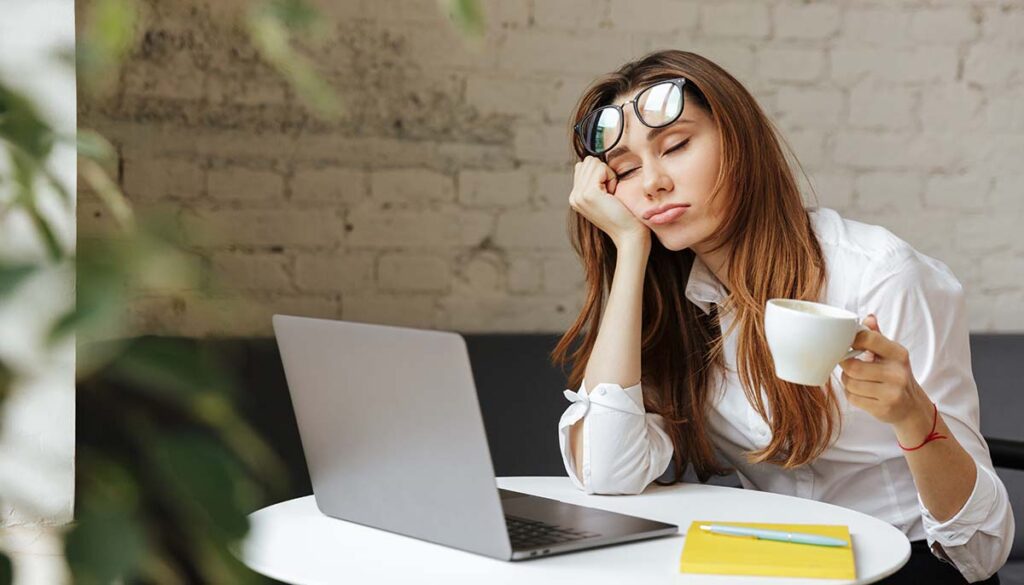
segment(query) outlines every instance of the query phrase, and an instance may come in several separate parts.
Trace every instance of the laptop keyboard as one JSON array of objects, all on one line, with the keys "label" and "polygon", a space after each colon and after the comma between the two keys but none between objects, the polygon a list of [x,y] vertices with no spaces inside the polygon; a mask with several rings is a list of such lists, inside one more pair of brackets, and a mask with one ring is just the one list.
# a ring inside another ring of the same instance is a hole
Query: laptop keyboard
[{"label": "laptop keyboard", "polygon": [[505,515],[508,530],[512,545],[514,549],[520,549],[566,542],[599,536],[600,534],[576,530],[529,519],[509,515]]}]

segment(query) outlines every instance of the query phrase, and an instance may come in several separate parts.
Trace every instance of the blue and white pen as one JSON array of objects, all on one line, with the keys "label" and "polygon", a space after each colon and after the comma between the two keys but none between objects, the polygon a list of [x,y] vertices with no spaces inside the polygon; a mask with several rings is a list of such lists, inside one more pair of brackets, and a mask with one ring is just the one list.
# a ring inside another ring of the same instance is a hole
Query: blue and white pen
[{"label": "blue and white pen", "polygon": [[760,539],[807,544],[824,546],[843,547],[848,545],[845,540],[813,534],[780,531],[742,527],[715,525],[701,525],[699,529],[711,533],[745,537],[752,537]]}]

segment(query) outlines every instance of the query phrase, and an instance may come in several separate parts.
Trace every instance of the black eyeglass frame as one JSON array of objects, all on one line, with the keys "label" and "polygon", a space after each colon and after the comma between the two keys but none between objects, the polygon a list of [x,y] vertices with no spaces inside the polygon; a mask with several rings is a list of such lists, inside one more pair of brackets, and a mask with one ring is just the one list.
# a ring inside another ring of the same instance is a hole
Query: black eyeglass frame
[{"label": "black eyeglass frame", "polygon": [[[630,102],[637,118],[641,123],[650,128],[659,128],[667,126],[675,122],[680,116],[685,108],[684,86],[689,81],[683,77],[657,81],[642,89]],[[616,146],[623,134],[625,123],[625,113],[623,109],[624,104],[609,104],[595,109],[574,126],[574,130],[586,151],[595,156],[600,156],[606,153]],[[671,119],[664,123],[659,125],[648,124],[640,113],[638,105],[639,98],[652,88],[665,83],[669,83],[679,88],[680,94],[680,105],[679,112]],[[591,150],[588,145],[582,129],[587,121],[604,110],[610,108],[618,110],[622,122],[619,126],[618,134],[613,142],[606,148],[598,152]]]}]

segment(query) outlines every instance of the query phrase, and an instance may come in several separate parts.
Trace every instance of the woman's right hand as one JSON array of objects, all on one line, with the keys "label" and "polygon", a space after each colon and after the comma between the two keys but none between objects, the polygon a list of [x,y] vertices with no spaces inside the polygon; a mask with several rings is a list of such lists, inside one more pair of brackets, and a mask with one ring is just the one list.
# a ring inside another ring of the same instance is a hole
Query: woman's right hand
[{"label": "woman's right hand", "polygon": [[618,248],[628,237],[649,238],[651,230],[635,216],[614,194],[617,184],[615,173],[601,160],[593,156],[587,156],[584,160],[576,163],[574,173],[574,183],[569,198],[569,203],[572,208],[608,235]]}]

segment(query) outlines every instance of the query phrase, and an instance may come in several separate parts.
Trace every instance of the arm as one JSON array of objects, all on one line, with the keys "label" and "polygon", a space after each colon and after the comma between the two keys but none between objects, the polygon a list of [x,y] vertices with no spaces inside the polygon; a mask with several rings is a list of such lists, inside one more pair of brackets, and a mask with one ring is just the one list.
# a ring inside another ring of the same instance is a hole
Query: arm
[{"label": "arm", "polygon": [[[988,449],[979,429],[978,393],[971,368],[967,312],[963,288],[946,266],[936,260],[905,250],[879,262],[866,275],[860,310],[876,314],[877,319],[867,319],[871,332],[859,334],[854,347],[862,346],[877,355],[877,362],[843,361],[845,390],[854,394],[850,403],[891,424],[897,440],[905,446],[917,446],[927,436],[935,419],[936,432],[948,438],[929,442],[915,451],[902,451],[917,487],[919,506],[929,544],[936,555],[952,562],[969,581],[983,580],[994,573],[1006,560],[1013,540],[1014,524],[1006,490],[994,471]],[[937,406],[938,418],[934,418],[933,402]]]},{"label": "arm", "polygon": [[563,415],[559,423],[559,438],[564,464],[573,484],[588,493],[619,494],[639,494],[668,467],[673,447],[660,415],[645,412],[640,377],[641,294],[643,274],[649,249],[649,241],[644,245],[623,243],[619,248],[621,253],[613,279],[609,303],[602,318],[597,340],[585,371],[585,379],[599,383],[582,384],[577,394],[566,390],[567,397],[574,402]]},{"label": "arm", "polygon": [[[618,259],[615,269],[608,304],[602,317],[598,335],[585,371],[584,380],[615,383],[625,387],[638,383],[641,373],[640,346],[643,280],[650,248],[650,238],[632,239],[618,249]],[[570,443],[577,474],[581,474],[580,463],[583,458],[583,419],[571,426]],[[584,383],[581,392],[588,393]]]}]

